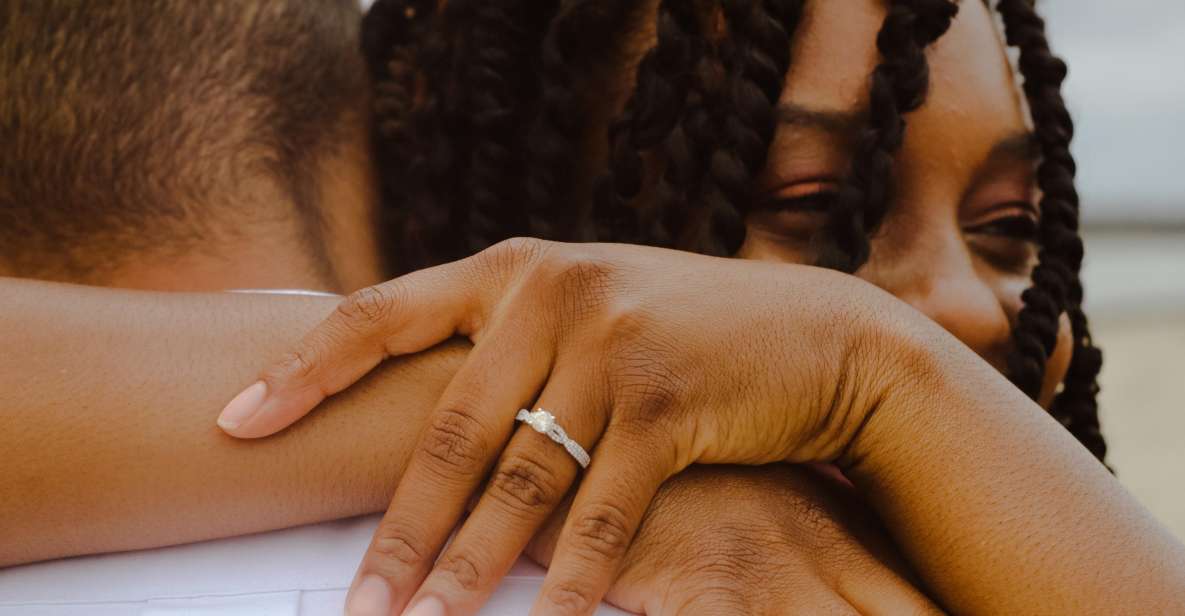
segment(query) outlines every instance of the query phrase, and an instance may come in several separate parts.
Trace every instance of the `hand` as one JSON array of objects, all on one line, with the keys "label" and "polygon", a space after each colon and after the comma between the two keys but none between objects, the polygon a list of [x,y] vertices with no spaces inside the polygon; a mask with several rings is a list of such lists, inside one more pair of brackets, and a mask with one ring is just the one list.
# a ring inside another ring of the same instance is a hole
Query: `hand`
[{"label": "hand", "polygon": [[[441,398],[360,568],[354,596],[397,609],[433,596],[455,614],[475,612],[576,479],[578,465],[565,449],[529,428],[516,430],[515,411],[526,406],[551,409],[570,437],[595,456],[582,481],[537,606],[549,614],[588,614],[607,590],[648,505],[663,481],[692,463],[745,463],[831,461],[840,457],[899,373],[881,350],[886,325],[921,317],[887,294],[854,277],[812,267],[746,262],[637,246],[556,243],[514,239],[460,261],[417,272],[353,294],[292,353],[228,405],[219,422],[237,437],[265,436],[293,422],[328,396],[349,386],[386,357],[420,351],[454,335],[469,336],[476,346]],[[495,465],[491,480],[470,517],[429,575],[440,549],[466,508],[466,502]]]},{"label": "hand", "polygon": [[[941,614],[939,608],[914,586],[914,578],[873,515],[851,486],[807,467],[778,464],[758,467],[693,466],[666,481],[658,492],[626,554],[621,572],[606,598],[623,609],[651,616],[687,614]],[[562,506],[529,545],[526,553],[545,567],[549,563],[567,510]]]}]

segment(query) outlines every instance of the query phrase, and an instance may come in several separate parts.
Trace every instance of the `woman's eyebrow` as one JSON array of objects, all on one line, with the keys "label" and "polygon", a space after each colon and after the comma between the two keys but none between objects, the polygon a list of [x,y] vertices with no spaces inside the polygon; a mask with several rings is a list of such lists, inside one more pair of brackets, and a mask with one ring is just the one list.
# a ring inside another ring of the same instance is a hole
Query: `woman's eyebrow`
[{"label": "woman's eyebrow", "polygon": [[1018,165],[1033,166],[1041,159],[1041,148],[1036,136],[1032,131],[1024,130],[1006,135],[994,144],[976,170],[966,193],[971,194],[991,178],[993,173],[1002,169],[1016,168]]},{"label": "woman's eyebrow", "polygon": [[815,109],[791,103],[782,103],[777,108],[777,116],[779,123],[817,129],[844,137],[853,136],[864,124],[867,114],[864,109],[844,110],[835,110]]},{"label": "woman's eyebrow", "polygon": [[1029,131],[1025,130],[1012,133],[1000,139],[993,145],[977,168],[973,185],[978,185],[989,174],[995,170],[1020,164],[1027,165],[1033,165],[1039,161],[1041,157],[1040,145],[1035,134]]},{"label": "woman's eyebrow", "polygon": [[998,141],[990,150],[981,167],[989,167],[996,163],[1019,162],[1037,162],[1041,156],[1040,145],[1035,134],[1029,131],[1020,131],[1006,136]]}]

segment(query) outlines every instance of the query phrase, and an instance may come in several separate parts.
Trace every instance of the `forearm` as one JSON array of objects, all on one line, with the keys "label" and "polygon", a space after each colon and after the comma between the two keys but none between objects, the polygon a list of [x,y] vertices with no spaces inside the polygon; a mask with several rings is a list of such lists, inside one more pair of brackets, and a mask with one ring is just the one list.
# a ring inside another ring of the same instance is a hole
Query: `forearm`
[{"label": "forearm", "polygon": [[336,299],[232,294],[175,294],[116,291],[0,278],[0,539],[0,566],[75,554],[131,549],[225,536],[381,510],[389,499],[422,423],[465,354],[466,344],[454,344],[387,364],[347,392],[329,400],[310,418],[274,437],[258,441],[239,441],[226,435],[213,423],[223,404],[253,379],[261,367],[285,351],[337,305]]},{"label": "forearm", "polygon": [[927,349],[911,358],[896,356],[899,365],[914,364],[913,377],[886,397],[854,445],[847,472],[868,495],[920,574],[950,610],[959,613],[1185,613],[1185,559],[1181,545],[1150,517],[1099,463],[1045,412],[965,348],[935,327],[914,347]]}]

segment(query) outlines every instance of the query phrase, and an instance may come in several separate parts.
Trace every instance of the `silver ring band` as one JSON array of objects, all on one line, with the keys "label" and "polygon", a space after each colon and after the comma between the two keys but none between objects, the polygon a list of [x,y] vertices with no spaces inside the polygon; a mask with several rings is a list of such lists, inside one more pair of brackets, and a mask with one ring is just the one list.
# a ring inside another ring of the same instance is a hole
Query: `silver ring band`
[{"label": "silver ring band", "polygon": [[562,445],[569,454],[579,463],[582,468],[587,468],[590,462],[590,458],[587,452],[576,442],[569,437],[563,429],[556,423],[555,418],[551,413],[541,407],[532,412],[525,409],[519,409],[515,419],[528,424],[536,431],[546,435],[558,444]]}]

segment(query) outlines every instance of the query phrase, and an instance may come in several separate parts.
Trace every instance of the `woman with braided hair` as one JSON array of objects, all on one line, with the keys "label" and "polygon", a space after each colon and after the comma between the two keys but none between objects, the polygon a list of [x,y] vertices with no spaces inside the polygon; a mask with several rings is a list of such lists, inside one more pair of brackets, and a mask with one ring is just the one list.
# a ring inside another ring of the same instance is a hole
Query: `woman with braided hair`
[{"label": "woman with braided hair", "polygon": [[[350,614],[473,614],[586,468],[572,500],[534,614],[587,614],[609,588],[661,482],[693,463],[820,463],[836,465],[868,499],[932,596],[953,612],[1164,612],[1185,609],[1185,550],[1151,520],[1107,473],[1095,402],[1100,361],[1083,314],[1071,122],[1059,91],[1067,69],[1048,49],[1041,20],[1029,0],[974,1],[804,2],[798,0],[497,2],[380,1],[366,27],[393,34],[366,49],[379,80],[378,159],[389,223],[402,241],[388,246],[395,266],[411,273],[352,295],[290,354],[228,404],[219,423],[232,435],[250,438],[276,433],[389,357],[419,351],[458,334],[472,339],[474,349],[437,404],[354,582]],[[1004,45],[1019,48],[1020,93]],[[444,543],[468,503],[474,508],[449,546]]]}]

